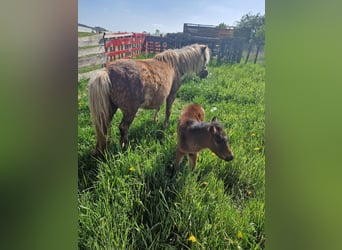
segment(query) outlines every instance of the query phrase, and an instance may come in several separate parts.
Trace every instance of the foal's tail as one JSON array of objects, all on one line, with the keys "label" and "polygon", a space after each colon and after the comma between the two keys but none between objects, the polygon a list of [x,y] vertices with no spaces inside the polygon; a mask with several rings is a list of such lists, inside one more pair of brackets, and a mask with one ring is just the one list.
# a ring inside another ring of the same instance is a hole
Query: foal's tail
[{"label": "foal's tail", "polygon": [[98,146],[102,147],[105,143],[106,132],[110,121],[110,95],[110,79],[107,70],[103,70],[98,72],[95,76],[90,79],[88,87],[89,87],[89,104],[90,110],[93,120],[94,125],[96,129],[97,138],[98,142]]}]

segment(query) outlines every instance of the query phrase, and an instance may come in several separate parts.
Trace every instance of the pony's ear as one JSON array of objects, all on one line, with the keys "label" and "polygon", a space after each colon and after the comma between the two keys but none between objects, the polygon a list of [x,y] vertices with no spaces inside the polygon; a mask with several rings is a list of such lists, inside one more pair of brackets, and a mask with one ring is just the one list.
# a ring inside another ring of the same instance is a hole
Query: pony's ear
[{"label": "pony's ear", "polygon": [[211,122],[214,123],[212,122],[217,122],[217,120],[216,116],[212,118]]},{"label": "pony's ear", "polygon": [[202,53],[205,52],[205,51],[207,47],[206,45],[203,45],[201,48]]}]

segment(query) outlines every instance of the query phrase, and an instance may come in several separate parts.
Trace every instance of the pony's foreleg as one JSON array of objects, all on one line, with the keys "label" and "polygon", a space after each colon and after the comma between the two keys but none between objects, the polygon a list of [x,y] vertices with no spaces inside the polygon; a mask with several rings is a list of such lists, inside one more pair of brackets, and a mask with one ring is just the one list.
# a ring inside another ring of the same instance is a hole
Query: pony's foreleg
[{"label": "pony's foreleg", "polygon": [[136,109],[136,111],[128,114],[126,113],[123,114],[123,117],[121,122],[119,126],[120,134],[121,135],[120,140],[120,144],[122,148],[125,148],[127,146],[128,140],[128,131],[129,127],[133,121],[134,118],[137,111]]},{"label": "pony's foreleg", "polygon": [[172,105],[176,97],[176,92],[175,92],[171,94],[167,97],[166,104],[166,108],[164,124],[164,128],[167,128],[169,124],[169,119],[171,112]]},{"label": "pony's foreleg", "polygon": [[158,115],[160,108],[160,107],[156,109],[154,117],[154,123],[158,123]]}]

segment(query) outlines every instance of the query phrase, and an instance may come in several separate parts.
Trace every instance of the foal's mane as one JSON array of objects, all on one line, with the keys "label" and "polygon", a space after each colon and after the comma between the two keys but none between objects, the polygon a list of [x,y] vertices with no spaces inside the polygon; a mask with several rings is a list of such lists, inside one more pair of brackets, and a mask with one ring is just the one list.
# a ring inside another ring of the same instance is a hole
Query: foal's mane
[{"label": "foal's mane", "polygon": [[188,125],[193,129],[200,129],[207,128],[211,126],[213,126],[219,129],[223,129],[223,127],[220,123],[216,122],[211,122],[209,123],[205,122],[201,122],[189,120],[188,122],[187,120]]},{"label": "foal's mane", "polygon": [[178,49],[171,50],[171,49],[165,51],[159,54],[154,57],[155,59],[169,64],[173,67],[178,69],[181,74],[189,72],[197,72],[202,69],[204,62],[208,64],[210,57],[209,52],[209,48],[204,45],[194,44],[192,45],[186,46],[182,48]]}]

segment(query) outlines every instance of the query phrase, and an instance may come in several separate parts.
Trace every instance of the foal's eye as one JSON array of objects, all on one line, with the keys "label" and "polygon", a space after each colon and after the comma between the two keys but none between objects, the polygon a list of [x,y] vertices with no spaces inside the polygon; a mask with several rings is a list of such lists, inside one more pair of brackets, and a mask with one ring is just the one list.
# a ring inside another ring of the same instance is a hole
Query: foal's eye
[{"label": "foal's eye", "polygon": [[220,144],[227,142],[226,141],[226,139],[222,137],[217,137],[216,140],[217,143]]}]

